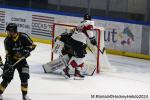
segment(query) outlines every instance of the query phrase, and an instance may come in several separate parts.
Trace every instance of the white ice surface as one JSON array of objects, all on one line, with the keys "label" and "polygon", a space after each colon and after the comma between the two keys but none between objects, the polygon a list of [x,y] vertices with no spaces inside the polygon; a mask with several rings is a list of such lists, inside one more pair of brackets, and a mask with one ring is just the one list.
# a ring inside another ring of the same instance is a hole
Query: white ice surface
[{"label": "white ice surface", "polygon": [[[150,98],[150,61],[148,60],[139,59],[112,55],[108,55],[108,59],[109,59],[111,65],[116,67],[116,72],[102,72],[98,75],[91,76],[87,76],[84,80],[66,80],[63,76],[59,75],[49,74],[45,74],[43,70],[42,65],[46,63],[50,60],[50,49],[51,51],[50,45],[47,44],[37,43],[37,48],[33,51],[31,56],[27,59],[30,66],[30,70],[29,91],[29,95],[32,99],[33,100],[150,100],[150,99],[133,99],[130,98],[126,99],[118,99],[108,98],[106,99],[97,97],[91,99],[91,95],[145,95],[149,95],[149,98]],[[5,100],[21,100],[20,82],[17,71],[16,70],[15,75],[13,81],[10,83],[3,95],[4,99]],[[0,38],[0,47],[1,51],[0,54],[2,57],[4,62],[5,51],[4,49],[3,42],[4,38]],[[1,79],[0,79],[1,82],[3,80]]]}]

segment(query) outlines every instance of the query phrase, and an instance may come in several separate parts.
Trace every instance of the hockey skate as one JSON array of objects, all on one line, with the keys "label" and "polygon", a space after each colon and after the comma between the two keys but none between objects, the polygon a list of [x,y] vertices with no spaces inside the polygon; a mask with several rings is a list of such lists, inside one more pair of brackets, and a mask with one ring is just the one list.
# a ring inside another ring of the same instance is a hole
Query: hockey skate
[{"label": "hockey skate", "polygon": [[75,78],[73,79],[77,80],[84,79],[85,76],[81,74],[81,72],[79,70],[75,69],[75,75],[74,73]]},{"label": "hockey skate", "polygon": [[23,96],[23,100],[32,100],[28,97],[30,96],[24,95]]},{"label": "hockey skate", "polygon": [[67,67],[65,68],[64,68],[62,73],[65,78],[67,79],[71,77],[69,73],[69,68]]},{"label": "hockey skate", "polygon": [[0,96],[0,100],[3,100],[2,95],[1,93]]}]

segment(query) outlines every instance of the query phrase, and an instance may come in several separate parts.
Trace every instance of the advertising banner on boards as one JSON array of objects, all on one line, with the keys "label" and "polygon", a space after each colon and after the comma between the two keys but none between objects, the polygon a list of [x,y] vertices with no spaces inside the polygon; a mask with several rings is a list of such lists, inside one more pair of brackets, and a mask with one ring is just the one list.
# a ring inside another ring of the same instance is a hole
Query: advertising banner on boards
[{"label": "advertising banner on boards", "polygon": [[18,31],[24,32],[34,36],[37,37],[44,38],[51,37],[51,27],[53,26],[51,26],[54,21],[54,17],[52,17],[48,14],[34,12],[26,11],[17,10],[9,9],[1,9],[0,12],[1,17],[0,18],[1,22],[0,20],[0,30],[1,32],[5,31],[5,28],[7,24],[13,22],[11,23],[16,23],[18,27]]},{"label": "advertising banner on boards", "polygon": [[[52,25],[54,22],[59,23],[64,23],[72,25],[72,23],[77,24],[84,19],[80,17],[69,16],[64,14],[63,15],[59,14],[43,13],[35,11],[27,11],[25,10],[0,8],[0,32],[4,32],[5,30],[6,25],[11,22],[13,22],[17,24],[18,25],[18,29],[19,31],[27,33],[34,37],[40,38],[43,39],[51,39]],[[106,48],[117,50],[139,53],[141,52],[141,47],[142,29],[142,25],[127,23],[111,21],[97,19],[93,19],[98,27],[99,26],[100,26],[105,28],[104,37]]]}]

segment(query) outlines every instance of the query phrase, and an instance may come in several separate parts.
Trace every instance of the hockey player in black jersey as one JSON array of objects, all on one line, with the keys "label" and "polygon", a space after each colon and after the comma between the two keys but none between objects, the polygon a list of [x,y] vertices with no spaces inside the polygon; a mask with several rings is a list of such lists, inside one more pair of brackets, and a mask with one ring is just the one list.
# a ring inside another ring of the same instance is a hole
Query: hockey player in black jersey
[{"label": "hockey player in black jersey", "polygon": [[[10,70],[7,73],[3,74],[2,79],[3,79],[0,85],[0,100],[3,100],[2,95],[4,91],[13,78],[15,69],[18,71],[21,83],[21,88],[22,96],[23,100],[32,100],[27,96],[28,90],[28,79],[30,78],[29,71],[29,67],[27,63],[26,58],[30,56],[30,52],[35,49],[36,46],[30,38],[26,33],[18,32],[17,31],[17,25],[14,23],[9,23],[6,28],[7,36],[4,41],[4,44],[6,52],[6,60],[4,66],[3,73],[8,69]],[[16,62],[23,57],[25,57],[25,59],[21,60],[17,65],[10,69],[8,68]]]}]

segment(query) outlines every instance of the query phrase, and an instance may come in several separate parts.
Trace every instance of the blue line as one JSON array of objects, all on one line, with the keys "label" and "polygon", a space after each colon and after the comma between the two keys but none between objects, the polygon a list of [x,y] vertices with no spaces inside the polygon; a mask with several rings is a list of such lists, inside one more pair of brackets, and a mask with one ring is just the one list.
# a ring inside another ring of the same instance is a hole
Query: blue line
[{"label": "blue line", "polygon": [[[0,5],[0,9],[1,8],[13,9],[18,10],[31,11],[43,13],[53,14],[62,15],[68,16],[79,17],[83,17],[83,15],[79,13],[74,13],[64,12],[49,10],[44,10],[38,9],[26,8],[16,7],[12,6]],[[93,16],[94,19],[103,20],[110,21],[121,22],[133,24],[147,25],[150,26],[150,22],[138,21],[132,20],[128,20],[121,18],[113,18],[107,17],[97,16]]]}]

